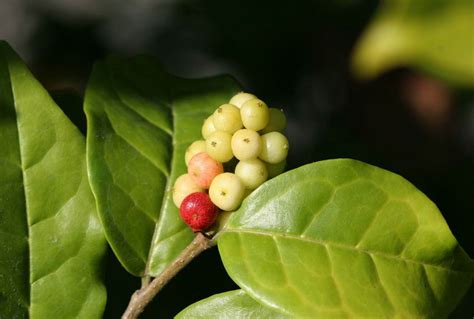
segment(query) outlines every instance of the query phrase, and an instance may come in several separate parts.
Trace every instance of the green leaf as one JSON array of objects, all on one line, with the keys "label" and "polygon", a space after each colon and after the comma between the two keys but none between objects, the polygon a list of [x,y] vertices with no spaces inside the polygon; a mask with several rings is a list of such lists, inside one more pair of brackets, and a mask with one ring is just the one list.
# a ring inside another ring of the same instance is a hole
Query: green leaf
[{"label": "green leaf", "polygon": [[373,78],[388,69],[399,66],[410,66],[420,68],[455,84],[474,87],[474,6],[471,0],[388,0],[383,3],[374,19],[360,39],[353,57],[354,70],[359,77]]},{"label": "green leaf", "polygon": [[175,318],[178,319],[222,319],[226,318],[233,319],[237,318],[258,319],[284,319],[288,317],[258,303],[250,297],[242,290],[235,290],[214,295],[208,298],[204,299],[189,306],[180,312]]},{"label": "green leaf", "polygon": [[0,318],[99,318],[104,310],[106,298],[105,289],[100,280],[99,268],[106,244],[97,215],[93,195],[88,184],[85,151],[86,147],[84,138],[56,105],[45,90],[33,77],[21,60],[5,42],[0,42]]},{"label": "green leaf", "polygon": [[234,80],[226,76],[197,80],[181,79],[166,73],[154,59],[149,57],[139,57],[128,60],[113,58],[96,65],[86,92],[85,108],[88,121],[88,163],[90,181],[97,200],[99,213],[109,242],[118,258],[127,270],[134,275],[157,275],[191,242],[194,235],[179,217],[179,212],[172,201],[171,188],[175,179],[186,171],[184,152],[193,141],[201,138],[200,131],[203,121],[221,104],[225,103],[239,88]]},{"label": "green leaf", "polygon": [[457,242],[436,206],[422,193],[400,176],[355,160],[339,159],[310,164],[281,175],[267,182],[251,194],[236,213],[231,217],[218,239],[218,246],[225,268],[234,281],[257,301],[292,316],[317,318],[390,317],[402,318],[445,317],[453,309],[472,282],[474,267],[473,263]]}]

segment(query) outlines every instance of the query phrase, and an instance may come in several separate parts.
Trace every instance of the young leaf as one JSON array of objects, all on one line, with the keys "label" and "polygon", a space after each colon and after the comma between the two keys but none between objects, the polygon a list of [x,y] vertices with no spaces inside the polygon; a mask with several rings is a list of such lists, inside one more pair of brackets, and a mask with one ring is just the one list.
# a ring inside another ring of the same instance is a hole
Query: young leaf
[{"label": "young leaf", "polygon": [[95,66],[86,94],[85,108],[88,120],[88,163],[90,181],[97,200],[99,213],[109,242],[118,258],[127,270],[134,275],[157,275],[192,241],[193,233],[182,221],[172,199],[171,189],[176,178],[186,172],[184,152],[193,141],[201,138],[200,131],[203,122],[219,105],[224,103],[239,89],[235,81],[228,77],[220,77],[198,80],[181,79],[166,73],[154,59],[147,57],[138,57],[130,60],[110,59]]},{"label": "young leaf", "polygon": [[385,317],[415,318],[426,317],[446,317],[471,285],[474,269],[473,263],[457,242],[436,206],[422,193],[400,176],[355,160],[341,159],[313,163],[283,174],[261,186],[246,199],[241,207],[230,219],[218,239],[218,247],[226,269],[234,281],[258,302],[274,307],[291,316],[320,318]]},{"label": "young leaf", "polygon": [[447,0],[390,0],[383,3],[373,22],[369,26],[358,43],[353,58],[354,69],[359,76],[371,78],[388,69],[399,66],[414,66],[430,72],[456,84],[474,86],[473,32],[474,26],[474,6],[471,0],[459,0],[455,1]]},{"label": "young leaf", "polygon": [[87,176],[84,138],[55,104],[46,91],[33,77],[20,59],[5,42],[0,42],[0,318],[100,318],[103,311],[106,298],[105,289],[100,280],[99,266],[106,244],[95,208],[95,201],[89,186]]},{"label": "young leaf", "polygon": [[174,319],[213,319],[236,318],[259,319],[284,319],[288,317],[258,303],[250,297],[242,290],[235,290],[214,295],[208,298],[204,299],[189,306],[180,312]]}]

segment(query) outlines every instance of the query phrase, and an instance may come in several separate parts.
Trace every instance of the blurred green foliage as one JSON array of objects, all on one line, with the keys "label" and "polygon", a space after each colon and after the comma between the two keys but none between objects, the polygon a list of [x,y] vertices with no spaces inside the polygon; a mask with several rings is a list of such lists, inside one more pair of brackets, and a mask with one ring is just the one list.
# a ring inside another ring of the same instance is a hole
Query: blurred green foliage
[{"label": "blurred green foliage", "polygon": [[373,78],[388,69],[399,66],[410,66],[419,68],[456,85],[474,87],[474,1],[470,0],[390,0],[383,3],[357,45],[353,58],[353,68],[355,73],[362,78]]}]

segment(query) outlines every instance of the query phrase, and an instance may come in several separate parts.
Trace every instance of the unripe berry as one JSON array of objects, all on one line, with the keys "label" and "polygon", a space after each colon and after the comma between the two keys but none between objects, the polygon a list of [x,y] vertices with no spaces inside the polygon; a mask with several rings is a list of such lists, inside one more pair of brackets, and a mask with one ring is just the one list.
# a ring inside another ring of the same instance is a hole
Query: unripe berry
[{"label": "unripe berry", "polygon": [[212,134],[206,139],[206,152],[214,159],[222,163],[230,161],[233,157],[231,146],[231,134],[221,131],[217,131]]},{"label": "unripe berry", "polygon": [[209,195],[202,193],[194,193],[187,196],[183,201],[180,206],[180,216],[189,227],[195,232],[203,231],[208,228],[213,224],[216,219],[218,215],[218,210],[216,206],[211,202]]},{"label": "unripe berry", "polygon": [[224,104],[216,109],[212,117],[214,126],[218,131],[223,131],[232,134],[243,126],[240,114],[240,110],[235,106],[231,104]]},{"label": "unripe berry", "polygon": [[283,133],[286,127],[286,117],[282,110],[275,108],[269,108],[269,121],[265,128],[260,132],[263,134],[275,131]]},{"label": "unripe berry", "polygon": [[261,160],[257,159],[250,159],[252,160],[241,161],[236,165],[235,173],[240,179],[246,188],[251,189],[255,189],[267,180],[268,176],[266,165]]},{"label": "unripe berry", "polygon": [[241,129],[234,133],[232,137],[231,144],[232,150],[235,157],[240,160],[245,160],[257,158],[261,152],[262,147],[262,143],[260,135],[256,131],[248,129]]},{"label": "unripe berry", "polygon": [[284,172],[286,164],[286,160],[284,160],[280,162],[275,164],[266,163],[268,174],[268,178],[272,178]]},{"label": "unripe berry", "polygon": [[241,108],[243,104],[249,100],[258,98],[255,95],[243,92],[240,92],[232,97],[229,102],[229,104],[232,104],[238,107],[239,108]]},{"label": "unripe berry", "polygon": [[239,207],[243,199],[245,192],[245,188],[241,181],[235,174],[229,173],[223,173],[214,178],[209,190],[209,195],[213,203],[221,209],[225,211],[233,211]]},{"label": "unripe berry", "polygon": [[206,144],[204,140],[200,140],[193,142],[187,149],[185,153],[185,161],[186,165],[189,165],[189,162],[193,156],[199,153],[207,151],[206,150]]},{"label": "unripe berry", "polygon": [[269,115],[268,106],[262,101],[258,99],[253,99],[248,101],[243,104],[240,110],[241,116],[242,121],[245,128],[255,130],[253,131],[258,131],[264,128],[268,124],[269,120]]},{"label": "unripe berry", "polygon": [[214,127],[212,115],[204,121],[201,131],[203,138],[206,139],[213,133],[216,131],[216,128]]},{"label": "unripe berry", "polygon": [[261,153],[259,157],[268,163],[275,164],[282,161],[286,159],[288,153],[289,145],[287,138],[282,134],[278,132],[271,132],[261,136],[263,144]]},{"label": "unripe berry", "polygon": [[206,153],[202,152],[197,154],[193,156],[189,163],[188,169],[188,173],[191,177],[195,184],[202,188],[207,189],[210,187],[212,181],[215,177],[223,172],[223,167],[221,163],[212,158]]},{"label": "unripe berry", "polygon": [[174,185],[172,189],[173,196],[173,200],[176,206],[179,208],[184,198],[193,193],[200,192],[204,192],[204,189],[200,187],[194,182],[189,174],[183,174],[177,178]]}]

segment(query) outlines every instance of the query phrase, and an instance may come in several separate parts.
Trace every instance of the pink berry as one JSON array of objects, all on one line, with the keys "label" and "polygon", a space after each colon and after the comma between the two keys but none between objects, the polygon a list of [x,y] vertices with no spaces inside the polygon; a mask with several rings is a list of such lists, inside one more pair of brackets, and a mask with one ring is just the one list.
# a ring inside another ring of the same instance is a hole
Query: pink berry
[{"label": "pink berry", "polygon": [[181,217],[188,226],[195,232],[203,231],[211,226],[215,221],[218,215],[218,209],[212,202],[208,194],[197,192],[189,195],[185,198],[181,204],[180,209],[180,213]]},{"label": "pink berry", "polygon": [[201,152],[193,156],[189,162],[188,169],[188,173],[195,184],[202,188],[207,189],[209,188],[211,183],[215,176],[223,173],[223,164],[215,160],[211,157],[205,152]]}]

